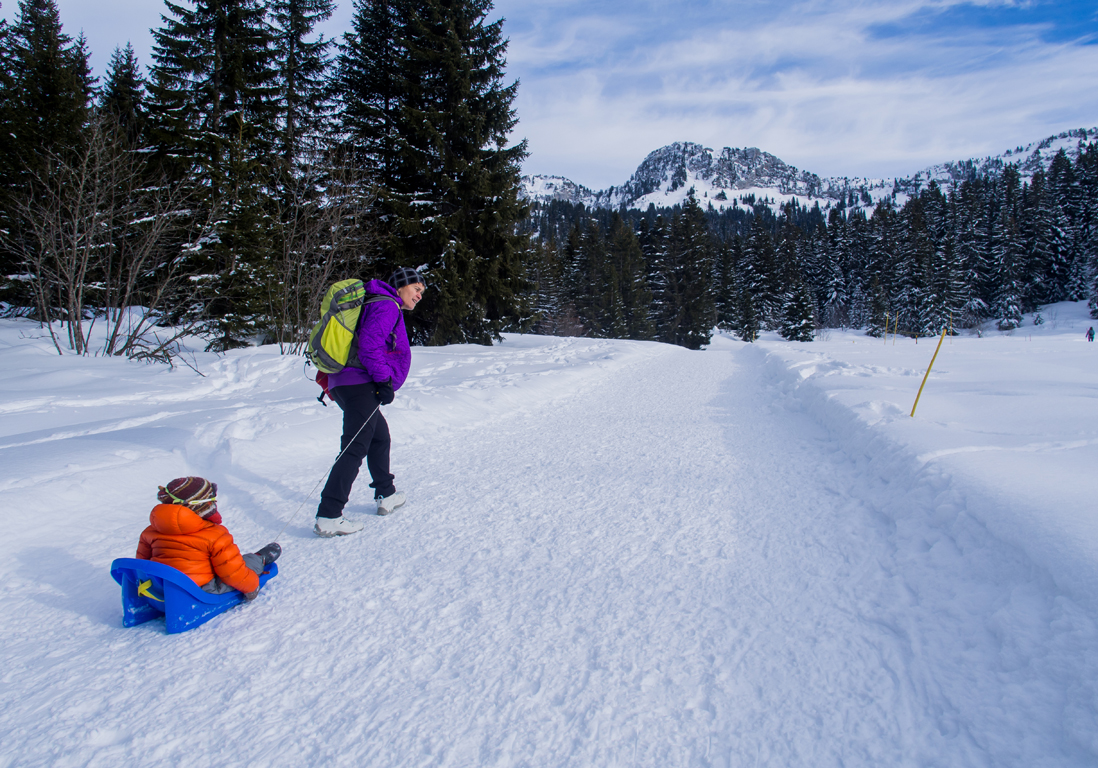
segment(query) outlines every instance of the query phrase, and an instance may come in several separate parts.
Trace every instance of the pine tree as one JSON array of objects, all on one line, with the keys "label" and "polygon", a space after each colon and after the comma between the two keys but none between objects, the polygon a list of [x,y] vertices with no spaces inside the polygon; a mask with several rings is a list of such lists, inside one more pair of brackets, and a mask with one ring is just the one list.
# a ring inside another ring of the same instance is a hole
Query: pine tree
[{"label": "pine tree", "polygon": [[730,330],[736,328],[739,312],[740,290],[738,276],[743,241],[735,237],[732,242],[719,247],[717,252],[716,283],[717,292],[715,301],[718,327]]},{"label": "pine tree", "polygon": [[[0,230],[9,244],[21,243],[26,237],[13,212],[24,201],[38,194],[56,160],[67,160],[76,156],[83,144],[85,127],[89,119],[94,86],[87,60],[88,54],[83,37],[75,41],[63,32],[56,0],[21,0],[15,25],[3,28],[2,51],[2,95],[0,99]],[[24,270],[12,247],[0,247],[0,287],[4,300],[16,306],[27,306],[30,302],[25,282],[8,277]]]},{"label": "pine tree", "polygon": [[654,331],[649,316],[649,306],[651,302],[651,293],[646,284],[644,256],[637,236],[619,213],[615,212],[612,217],[609,233],[609,257],[614,270],[610,280],[617,282],[617,293],[620,297],[622,326],[620,332],[615,332],[611,337],[647,340],[654,338]]},{"label": "pine tree", "polygon": [[100,95],[99,109],[102,114],[110,116],[131,145],[136,144],[140,139],[144,128],[146,116],[145,101],[145,85],[132,44],[127,42],[125,49],[116,48],[109,63],[106,82]]},{"label": "pine tree", "polygon": [[205,238],[207,246],[191,255],[191,269],[201,275],[209,312],[221,329],[211,348],[223,349],[244,344],[249,337],[265,332],[264,310],[268,303],[262,285],[271,274],[274,245],[270,237],[277,228],[271,219],[269,192],[277,175],[275,151],[277,139],[278,87],[271,31],[266,18],[266,7],[257,0],[198,0],[191,9],[165,0],[170,16],[163,16],[164,26],[154,32],[153,63],[149,88],[150,138],[157,151],[156,160],[164,171],[178,178],[196,169],[205,195],[206,210],[219,209],[217,230]]},{"label": "pine tree", "polygon": [[1010,214],[1009,209],[1004,208],[1003,219],[999,229],[999,235],[993,254],[995,265],[995,281],[998,288],[992,312],[998,319],[997,325],[1000,330],[1013,330],[1021,324],[1024,307],[1025,286],[1021,275],[1025,262],[1024,245],[1015,220]]},{"label": "pine tree", "polygon": [[955,319],[955,325],[962,327],[976,327],[987,317],[989,302],[985,297],[989,274],[988,253],[982,246],[984,239],[981,234],[987,231],[987,205],[983,198],[984,186],[967,181],[961,185],[960,194],[955,198],[957,207],[955,245],[955,259],[961,272],[959,280],[964,286],[964,300]]},{"label": "pine tree", "polygon": [[826,251],[820,255],[820,284],[823,289],[823,300],[820,304],[822,313],[821,321],[824,327],[844,327],[849,319],[850,296],[847,290],[847,282],[843,266],[849,256],[849,245],[846,222],[843,211],[837,208],[830,212],[827,230],[828,238]]},{"label": "pine tree", "polygon": [[813,341],[815,330],[815,321],[813,315],[813,304],[808,289],[803,280],[798,277],[791,284],[786,296],[782,311],[779,333],[784,338],[791,341]]},{"label": "pine tree", "polygon": [[868,336],[879,337],[887,333],[890,326],[889,306],[886,293],[879,281],[875,276],[870,283],[868,294],[866,325]]},{"label": "pine tree", "polygon": [[750,235],[745,245],[743,264],[743,289],[751,294],[752,303],[761,325],[767,328],[777,328],[782,302],[779,270],[773,242],[770,234],[763,225],[761,219],[756,215],[753,219]]},{"label": "pine tree", "polygon": [[779,248],[780,269],[783,292],[778,328],[780,335],[787,340],[798,341],[810,341],[814,339],[815,328],[814,303],[802,274],[795,247],[790,247],[789,243],[795,243],[795,235],[790,233]]},{"label": "pine tree", "polygon": [[610,279],[607,245],[597,221],[590,219],[581,231],[577,225],[574,236],[570,236],[568,249],[569,263],[568,297],[576,317],[589,334],[596,337],[610,336],[611,310],[617,292]]},{"label": "pine tree", "polygon": [[556,243],[551,240],[536,242],[533,258],[527,263],[528,277],[533,285],[533,306],[534,320],[530,329],[533,333],[549,335],[572,335],[573,324],[566,319],[562,281],[563,267]]},{"label": "pine tree", "polygon": [[272,16],[274,64],[278,72],[279,136],[277,149],[285,168],[289,169],[299,162],[306,147],[316,142],[327,129],[331,110],[328,82],[328,75],[331,64],[329,52],[335,41],[320,36],[312,40],[314,26],[332,16],[335,0],[270,0],[270,12]]},{"label": "pine tree", "polygon": [[41,172],[49,157],[77,150],[82,142],[84,128],[89,118],[94,81],[90,74],[84,38],[74,41],[62,31],[59,12],[55,0],[22,0],[19,5],[19,17],[9,37],[10,87],[5,96],[6,108],[2,150],[9,165],[3,181],[9,186],[24,183],[30,174]]},{"label": "pine tree", "polygon": [[[1057,193],[1057,186],[1039,173],[1034,176],[1032,195],[1036,202],[1032,215],[1032,230],[1026,274],[1027,282],[1027,304],[1032,305],[1061,301],[1067,298],[1073,263],[1071,226],[1062,208]],[[1057,159],[1063,158],[1062,154],[1058,154]]]},{"label": "pine tree", "polygon": [[657,216],[650,225],[647,219],[642,220],[639,235],[639,239],[645,262],[646,282],[651,295],[648,313],[649,322],[655,333],[657,338],[662,338],[662,329],[671,324],[677,311],[676,301],[670,282],[670,267],[668,263],[669,231],[668,224],[662,216]]},{"label": "pine tree", "polygon": [[709,343],[712,330],[716,323],[716,315],[711,277],[714,263],[714,250],[704,213],[692,195],[687,198],[680,215],[673,219],[669,238],[667,262],[665,266],[667,282],[672,295],[675,312],[669,324],[662,328],[656,327],[659,339],[691,349],[698,349]]},{"label": "pine tree", "polygon": [[356,157],[376,174],[380,185],[394,189],[398,170],[397,145],[403,110],[409,99],[410,84],[405,71],[408,55],[405,41],[411,16],[420,7],[415,0],[355,0],[351,31],[344,34],[337,59],[333,88],[339,103],[342,130],[353,147]]},{"label": "pine tree", "polygon": [[227,195],[247,187],[260,165],[269,164],[275,142],[278,89],[272,37],[264,6],[257,0],[198,0],[191,9],[165,1],[171,16],[164,16],[164,27],[154,31],[153,63],[150,87],[150,111],[153,115],[152,137],[162,155],[179,154],[198,163],[205,172],[215,196]]},{"label": "pine tree", "polygon": [[[356,37],[346,39],[340,62],[340,98],[348,115],[346,129],[356,149],[378,169],[380,218],[386,229],[380,266],[416,265],[424,267],[432,287],[408,323],[415,341],[433,344],[461,342],[487,343],[520,315],[521,295],[527,290],[522,264],[531,250],[527,237],[517,231],[527,209],[519,199],[519,164],[526,153],[525,140],[509,147],[509,135],[516,122],[513,104],[518,83],[503,84],[507,42],[502,36],[502,21],[485,23],[492,6],[488,0],[419,0],[411,5],[396,4],[385,25],[366,13],[382,7],[365,1],[356,6]],[[394,56],[396,77],[395,94],[387,92],[391,80],[385,56]],[[352,73],[365,73],[370,77],[350,78]]]},{"label": "pine tree", "polygon": [[751,292],[744,288],[739,294],[738,315],[735,329],[738,336],[746,342],[753,342],[757,340],[760,329],[759,319],[754,304]]},{"label": "pine tree", "polygon": [[924,205],[920,197],[910,199],[901,211],[902,235],[899,253],[901,260],[895,307],[899,313],[901,327],[918,337],[934,334],[935,302],[930,281],[934,250],[934,245],[928,228]]}]

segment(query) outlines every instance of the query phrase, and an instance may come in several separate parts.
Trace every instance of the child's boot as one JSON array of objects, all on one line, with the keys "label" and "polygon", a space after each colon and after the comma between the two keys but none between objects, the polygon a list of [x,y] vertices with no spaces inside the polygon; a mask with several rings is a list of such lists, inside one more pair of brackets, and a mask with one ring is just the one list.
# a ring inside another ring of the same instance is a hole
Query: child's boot
[{"label": "child's boot", "polygon": [[277,560],[281,553],[281,548],[278,543],[272,542],[254,553],[262,558],[264,566],[269,565]]}]

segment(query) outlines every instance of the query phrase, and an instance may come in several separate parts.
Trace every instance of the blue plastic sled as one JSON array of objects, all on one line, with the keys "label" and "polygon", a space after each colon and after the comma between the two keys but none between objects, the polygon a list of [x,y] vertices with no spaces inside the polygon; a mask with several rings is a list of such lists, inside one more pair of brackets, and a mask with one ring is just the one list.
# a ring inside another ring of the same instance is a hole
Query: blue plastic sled
[{"label": "blue plastic sled", "polygon": [[[166,633],[179,633],[196,627],[243,601],[243,593],[236,590],[219,596],[205,592],[186,574],[170,566],[152,561],[132,558],[120,558],[113,561],[110,574],[122,586],[123,623],[124,627],[132,627],[163,616],[166,622]],[[278,574],[277,564],[271,563],[260,577],[261,586]]]}]

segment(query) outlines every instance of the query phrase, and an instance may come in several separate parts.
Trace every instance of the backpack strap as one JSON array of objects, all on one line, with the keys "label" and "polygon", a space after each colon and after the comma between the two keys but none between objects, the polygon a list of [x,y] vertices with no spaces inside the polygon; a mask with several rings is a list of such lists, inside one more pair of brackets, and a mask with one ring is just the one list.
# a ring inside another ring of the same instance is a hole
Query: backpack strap
[{"label": "backpack strap", "polygon": [[[396,327],[400,320],[399,312],[402,305],[401,301],[388,295],[380,294],[371,294],[363,301],[363,305],[380,302],[388,300],[397,304],[398,308],[398,320],[394,325],[389,337],[389,341],[390,349],[395,349],[396,338],[395,331]],[[360,315],[359,324],[361,325],[362,319],[365,315],[365,311]]]}]

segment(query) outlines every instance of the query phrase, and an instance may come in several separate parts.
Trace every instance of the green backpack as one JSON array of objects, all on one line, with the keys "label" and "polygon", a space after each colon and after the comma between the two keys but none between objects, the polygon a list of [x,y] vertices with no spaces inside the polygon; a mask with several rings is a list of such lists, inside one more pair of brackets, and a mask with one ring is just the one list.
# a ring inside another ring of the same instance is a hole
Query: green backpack
[{"label": "green backpack", "polygon": [[349,279],[337,282],[328,289],[321,303],[321,318],[313,327],[309,334],[307,353],[310,360],[320,373],[328,374],[337,373],[347,366],[360,367],[357,354],[356,333],[363,305],[387,300],[396,301],[392,297],[377,295],[366,296],[364,283],[358,279]]}]

